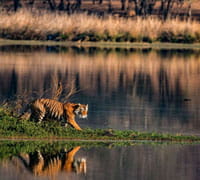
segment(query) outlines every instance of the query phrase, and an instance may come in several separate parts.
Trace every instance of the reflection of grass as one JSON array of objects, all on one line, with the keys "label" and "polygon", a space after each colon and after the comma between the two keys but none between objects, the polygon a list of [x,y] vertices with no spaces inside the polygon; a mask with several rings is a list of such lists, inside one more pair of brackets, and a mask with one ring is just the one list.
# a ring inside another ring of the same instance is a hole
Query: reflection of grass
[{"label": "reflection of grass", "polygon": [[3,13],[0,14],[1,17],[0,22],[0,37],[6,39],[29,40],[42,40],[65,41],[101,41],[124,42],[148,42],[150,43],[155,41],[179,43],[189,43],[200,42],[200,25],[198,22],[174,20],[169,20],[163,23],[161,20],[157,19],[150,18],[144,19],[140,18],[136,19],[130,19],[109,17],[107,18],[101,18],[97,16],[89,16],[85,14],[77,14],[69,16],[65,14],[51,13],[31,13],[27,11],[23,10],[16,13],[5,14]]},{"label": "reflection of grass", "polygon": [[133,141],[104,141],[106,142],[98,141],[52,141],[54,142],[42,140],[40,141],[25,141],[21,140],[17,141],[3,140],[4,141],[0,141],[0,161],[9,158],[13,157],[11,156],[16,156],[20,154],[31,153],[38,151],[45,154],[52,155],[58,154],[62,152],[63,152],[63,150],[67,151],[70,150],[75,147],[79,146],[85,149],[88,149],[94,147],[103,147],[107,148],[122,147],[132,146],[141,145],[153,145],[151,146],[158,145],[167,145],[170,143],[157,142],[153,142],[141,141],[137,142]]},{"label": "reflection of grass", "polygon": [[66,142],[62,142],[56,141],[58,142],[39,141],[0,141],[0,160],[6,158],[18,155],[22,153],[31,153],[37,151],[48,154],[54,154],[58,153],[64,149],[69,150],[77,146],[85,147],[86,148],[100,146],[106,146],[110,145],[107,143],[95,142],[91,143],[87,142],[72,142],[74,141]]},{"label": "reflection of grass", "polygon": [[172,141],[195,142],[200,141],[200,137],[192,136],[175,135],[167,134],[152,133],[144,132],[144,133],[131,130],[127,130],[123,131],[121,130],[103,129],[85,129],[82,131],[78,131],[71,128],[67,128],[63,127],[57,122],[53,121],[54,122],[44,122],[40,124],[36,124],[36,123],[24,120],[21,120],[13,116],[7,111],[1,108],[0,111],[0,131],[1,137],[30,138],[48,138],[52,139],[57,138],[61,138],[77,140],[79,139],[82,140],[143,140],[166,141]]},{"label": "reflection of grass", "polygon": [[[77,47],[77,49],[81,49],[85,50],[88,48],[95,48],[93,47],[100,48],[95,51],[102,51],[106,48],[109,48],[113,50],[111,51],[115,51],[114,47],[115,48],[121,48],[122,52],[123,50],[127,51],[131,48],[140,49],[150,49],[150,48],[158,50],[165,49],[170,49],[168,50],[175,49],[182,49],[180,50],[187,49],[185,50],[192,49],[198,49],[200,48],[200,44],[198,43],[191,44],[179,43],[161,43],[163,42],[145,43],[137,42],[133,43],[119,42],[121,43],[111,42],[103,42],[105,41],[99,42],[83,42],[80,44],[76,42],[69,41],[65,42],[61,41],[57,42],[58,41],[47,41],[27,40],[16,40],[0,39],[0,48],[1,46],[14,45],[18,45],[22,46],[27,47],[27,50],[30,46],[34,47],[39,46],[49,46],[55,48],[56,52],[66,52],[66,48],[73,47]],[[33,53],[34,49],[32,49]]]}]

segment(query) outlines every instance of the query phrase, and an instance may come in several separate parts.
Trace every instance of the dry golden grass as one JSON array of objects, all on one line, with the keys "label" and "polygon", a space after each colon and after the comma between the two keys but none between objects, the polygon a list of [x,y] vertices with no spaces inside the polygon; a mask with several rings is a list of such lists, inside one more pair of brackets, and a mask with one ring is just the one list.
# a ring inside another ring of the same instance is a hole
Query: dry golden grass
[{"label": "dry golden grass", "polygon": [[69,15],[61,13],[51,13],[47,12],[39,13],[32,13],[25,10],[21,10],[16,13],[6,14],[0,14],[0,38],[17,39],[25,39],[58,40],[70,40],[93,41],[145,41],[150,42],[155,41],[178,42],[200,42],[200,23],[195,21],[181,21],[177,19],[169,20],[162,22],[161,20],[154,18],[140,19],[142,18],[133,19],[117,18],[111,17],[104,18],[93,15],[79,14]]}]

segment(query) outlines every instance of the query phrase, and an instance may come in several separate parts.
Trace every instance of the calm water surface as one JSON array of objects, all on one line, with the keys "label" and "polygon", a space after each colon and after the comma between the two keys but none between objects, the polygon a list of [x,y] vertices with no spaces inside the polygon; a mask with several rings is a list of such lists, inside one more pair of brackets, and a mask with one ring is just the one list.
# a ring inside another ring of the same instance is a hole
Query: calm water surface
[{"label": "calm water surface", "polygon": [[87,120],[78,120],[82,127],[101,128],[128,129],[147,131],[167,132],[191,134],[200,134],[200,52],[197,50],[162,50],[140,49],[100,48],[64,47],[54,46],[16,46],[0,46],[0,100],[12,99],[18,95],[27,96],[32,98],[43,97],[51,97],[55,89],[56,82],[62,82],[64,88],[73,82],[76,87],[80,91],[69,100],[71,101],[89,104],[89,116]]},{"label": "calm water surface", "polygon": [[82,145],[70,142],[68,143],[49,143],[45,142],[41,143],[37,142],[4,142],[0,142],[0,179],[5,180],[53,180],[75,179],[104,180],[127,180],[131,179],[144,180],[175,180],[179,179],[184,180],[198,180],[200,177],[200,145],[161,144],[144,144],[136,143],[134,146],[120,147],[113,146],[112,143],[102,146],[89,144],[89,147],[82,143]]},{"label": "calm water surface", "polygon": [[[103,48],[97,48],[34,46],[0,46],[0,101],[13,100],[19,101],[20,99],[44,97],[50,98],[55,91],[55,85],[60,81],[65,88],[73,82],[76,88],[80,91],[70,99],[71,102],[89,103],[89,117],[85,120],[78,120],[82,127],[101,128],[128,129],[147,131],[167,132],[191,134],[200,134],[200,52],[196,50],[167,50],[135,49]],[[56,143],[40,142],[16,142],[2,141],[0,145],[0,180],[47,180],[81,179],[102,180],[126,180],[133,179],[150,180],[154,179],[171,180],[198,180],[200,176],[200,145],[163,144],[137,143],[132,146],[118,147],[108,143],[102,146],[96,145],[86,145],[82,143],[62,142]],[[65,92],[60,100],[64,101]]]}]

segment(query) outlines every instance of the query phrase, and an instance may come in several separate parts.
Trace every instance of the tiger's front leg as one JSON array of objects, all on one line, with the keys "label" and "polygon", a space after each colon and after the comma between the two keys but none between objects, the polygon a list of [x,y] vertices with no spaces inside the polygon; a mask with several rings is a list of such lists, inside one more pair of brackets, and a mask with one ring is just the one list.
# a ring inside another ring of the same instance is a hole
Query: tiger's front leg
[{"label": "tiger's front leg", "polygon": [[67,127],[68,125],[66,118],[62,117],[61,116],[60,123],[61,121],[61,126]]},{"label": "tiger's front leg", "polygon": [[69,118],[67,122],[74,128],[78,130],[82,130],[78,124],[77,124],[75,120],[71,118],[70,120]]}]

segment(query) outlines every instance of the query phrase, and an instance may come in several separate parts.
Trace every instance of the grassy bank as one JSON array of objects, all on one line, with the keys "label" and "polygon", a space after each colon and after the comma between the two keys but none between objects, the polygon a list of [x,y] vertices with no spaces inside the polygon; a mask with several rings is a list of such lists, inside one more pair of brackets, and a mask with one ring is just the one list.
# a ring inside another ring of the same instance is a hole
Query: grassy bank
[{"label": "grassy bank", "polygon": [[16,13],[5,14],[1,13],[0,24],[0,38],[19,40],[42,40],[65,41],[89,41],[128,42],[162,42],[185,43],[195,43],[200,42],[200,25],[198,22],[192,21],[168,20],[164,22],[158,19],[153,18],[141,19],[142,18],[132,19],[117,18],[111,17],[103,18],[95,16],[89,16],[85,14],[80,14],[70,15],[54,13],[33,13],[23,10]]},{"label": "grassy bank", "polygon": [[108,42],[102,41],[98,42],[84,41],[80,43],[81,42],[73,41],[50,41],[30,40],[17,40],[1,39],[0,37],[0,47],[3,46],[30,46],[34,47],[39,46],[49,46],[54,47],[56,46],[58,50],[63,49],[70,47],[87,48],[91,48],[95,47],[100,49],[101,51],[105,48],[113,49],[116,48],[126,49],[128,50],[132,48],[137,49],[154,49],[158,50],[167,49],[171,50],[174,49],[180,50],[179,49],[183,50],[184,49],[188,50],[189,49],[200,49],[200,43],[192,43],[194,44],[188,43],[176,43],[156,42],[152,43],[138,42],[129,43],[125,42]]},{"label": "grassy bank", "polygon": [[87,128],[82,131],[78,131],[73,129],[69,127],[69,128],[62,127],[56,122],[44,122],[40,124],[36,124],[36,123],[25,120],[21,120],[15,117],[8,111],[1,108],[0,111],[0,137],[5,138],[25,138],[32,139],[37,138],[46,139],[44,138],[53,139],[60,139],[83,140],[140,140],[171,141],[194,142],[200,142],[200,137],[194,136],[173,135],[169,134],[152,133],[144,132],[144,133],[131,130],[127,130],[121,131],[123,130],[103,129],[91,129]]}]

